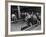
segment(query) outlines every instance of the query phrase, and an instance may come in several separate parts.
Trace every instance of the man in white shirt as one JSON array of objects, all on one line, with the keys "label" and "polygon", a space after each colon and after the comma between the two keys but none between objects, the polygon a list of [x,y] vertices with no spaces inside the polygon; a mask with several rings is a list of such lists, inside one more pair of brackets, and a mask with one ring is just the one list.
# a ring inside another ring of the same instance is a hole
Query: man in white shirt
[{"label": "man in white shirt", "polygon": [[12,14],[12,22],[15,22],[16,20],[17,19],[15,14]]},{"label": "man in white shirt", "polygon": [[33,11],[32,14],[27,13],[27,22],[28,24],[26,25],[31,26],[37,24],[37,17],[34,13],[33,15]]},{"label": "man in white shirt", "polygon": [[31,24],[30,24],[32,20],[31,19],[32,15],[28,13],[27,12],[27,17],[26,18],[28,27],[29,26],[31,26]]}]

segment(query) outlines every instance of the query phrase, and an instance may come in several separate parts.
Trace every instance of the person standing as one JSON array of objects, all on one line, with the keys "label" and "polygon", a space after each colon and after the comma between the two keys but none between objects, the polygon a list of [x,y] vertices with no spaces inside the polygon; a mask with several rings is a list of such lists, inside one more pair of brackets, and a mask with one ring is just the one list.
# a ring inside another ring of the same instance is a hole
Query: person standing
[{"label": "person standing", "polygon": [[41,24],[41,16],[39,12],[36,13],[38,23]]},{"label": "person standing", "polygon": [[26,16],[27,21],[27,25],[30,26],[33,24],[30,24],[32,20],[31,21],[32,15],[28,13],[27,14],[27,18]]}]

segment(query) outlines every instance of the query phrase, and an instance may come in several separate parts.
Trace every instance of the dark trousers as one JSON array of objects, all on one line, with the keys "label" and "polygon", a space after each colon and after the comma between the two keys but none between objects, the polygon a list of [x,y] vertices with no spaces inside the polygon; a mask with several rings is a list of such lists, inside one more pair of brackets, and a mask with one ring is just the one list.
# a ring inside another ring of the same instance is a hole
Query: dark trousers
[{"label": "dark trousers", "polygon": [[37,24],[37,20],[32,18],[28,18],[30,19],[27,19],[27,25],[30,26],[30,21],[32,25],[33,25]]},{"label": "dark trousers", "polygon": [[30,18],[28,19],[27,20],[27,25],[30,26],[31,18]]}]

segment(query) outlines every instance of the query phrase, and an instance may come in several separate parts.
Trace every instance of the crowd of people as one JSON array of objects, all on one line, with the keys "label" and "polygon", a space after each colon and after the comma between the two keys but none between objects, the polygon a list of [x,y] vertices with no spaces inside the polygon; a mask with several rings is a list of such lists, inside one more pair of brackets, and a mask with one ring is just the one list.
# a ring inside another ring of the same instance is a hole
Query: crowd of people
[{"label": "crowd of people", "polygon": [[[25,12],[26,13],[22,13],[22,17],[25,22],[27,22],[28,27],[29,26],[34,25],[38,23],[39,24],[41,24],[41,14],[38,12],[35,13],[35,15],[32,11],[31,13]],[[15,22],[17,19],[17,18],[15,14],[12,14],[12,20],[15,20],[11,22]]]}]

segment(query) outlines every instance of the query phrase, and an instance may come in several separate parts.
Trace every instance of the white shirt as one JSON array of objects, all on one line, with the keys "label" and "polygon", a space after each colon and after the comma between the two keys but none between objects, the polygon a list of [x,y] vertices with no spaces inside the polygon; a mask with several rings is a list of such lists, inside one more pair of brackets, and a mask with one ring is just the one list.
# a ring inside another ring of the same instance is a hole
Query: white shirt
[{"label": "white shirt", "polygon": [[30,16],[28,13],[27,18],[31,18],[31,14]]}]

